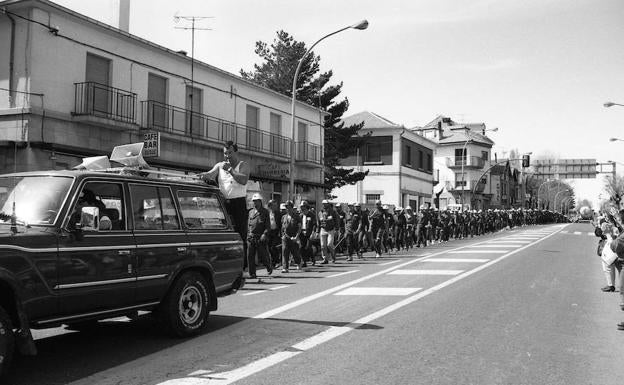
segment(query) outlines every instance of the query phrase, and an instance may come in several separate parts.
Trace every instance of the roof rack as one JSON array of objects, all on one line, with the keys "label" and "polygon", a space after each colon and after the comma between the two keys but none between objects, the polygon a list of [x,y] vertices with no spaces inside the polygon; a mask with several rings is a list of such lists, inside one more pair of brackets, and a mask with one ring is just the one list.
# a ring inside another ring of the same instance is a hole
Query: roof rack
[{"label": "roof rack", "polygon": [[[136,175],[144,177],[154,174],[168,177],[162,179],[188,179],[198,182],[203,182],[202,178],[196,175],[189,175],[166,171],[152,170],[142,156],[142,152],[144,144],[143,142],[127,144],[114,147],[109,161],[108,156],[99,156],[83,158],[83,162],[73,169],[115,173],[130,175]],[[111,161],[124,165],[122,167],[111,167]]]}]

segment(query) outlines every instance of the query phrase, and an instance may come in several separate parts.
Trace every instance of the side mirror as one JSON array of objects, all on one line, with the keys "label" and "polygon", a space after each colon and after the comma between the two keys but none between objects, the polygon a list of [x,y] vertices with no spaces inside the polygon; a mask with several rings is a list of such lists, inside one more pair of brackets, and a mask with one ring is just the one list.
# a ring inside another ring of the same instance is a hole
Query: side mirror
[{"label": "side mirror", "polygon": [[99,207],[88,206],[81,209],[81,217],[80,222],[77,227],[84,231],[99,231]]}]

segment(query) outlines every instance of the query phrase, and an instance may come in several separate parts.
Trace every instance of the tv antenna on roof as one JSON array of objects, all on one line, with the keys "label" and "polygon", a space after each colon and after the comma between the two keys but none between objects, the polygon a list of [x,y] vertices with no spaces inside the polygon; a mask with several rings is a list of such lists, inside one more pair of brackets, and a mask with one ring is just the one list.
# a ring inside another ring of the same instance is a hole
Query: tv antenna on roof
[{"label": "tv antenna on roof", "polygon": [[174,16],[174,22],[177,24],[182,20],[186,22],[190,22],[192,26],[178,26],[174,27],[175,29],[188,30],[192,30],[191,55],[191,83],[190,94],[188,95],[190,99],[190,109],[189,128],[189,132],[192,136],[193,132],[193,118],[194,101],[193,97],[195,93],[194,84],[194,52],[195,30],[213,30],[210,28],[203,28],[195,27],[195,22],[200,22],[206,19],[213,18],[212,16],[181,16],[176,13]]}]

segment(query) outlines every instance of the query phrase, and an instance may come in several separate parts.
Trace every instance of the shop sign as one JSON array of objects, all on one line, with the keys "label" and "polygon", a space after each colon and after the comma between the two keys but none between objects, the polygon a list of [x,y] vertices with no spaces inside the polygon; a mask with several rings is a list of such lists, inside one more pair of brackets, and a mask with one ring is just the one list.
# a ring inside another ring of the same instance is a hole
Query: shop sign
[{"label": "shop sign", "polygon": [[271,163],[257,164],[257,174],[262,177],[280,178],[285,178],[289,176],[289,165],[285,164],[274,163],[270,162]]},{"label": "shop sign", "polygon": [[144,158],[149,157],[156,157],[160,156],[160,132],[145,132],[144,135],[144,145],[143,149],[142,154]]}]

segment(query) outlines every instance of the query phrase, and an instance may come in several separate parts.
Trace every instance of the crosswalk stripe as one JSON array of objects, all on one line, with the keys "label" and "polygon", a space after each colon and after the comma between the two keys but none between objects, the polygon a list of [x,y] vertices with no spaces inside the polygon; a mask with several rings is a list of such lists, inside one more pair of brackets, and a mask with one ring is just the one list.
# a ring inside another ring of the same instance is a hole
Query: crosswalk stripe
[{"label": "crosswalk stripe", "polygon": [[446,262],[451,263],[484,263],[490,261],[490,259],[465,258],[430,258],[432,259],[427,259],[422,262],[438,262],[442,263]]},{"label": "crosswalk stripe", "polygon": [[333,295],[339,295],[343,296],[348,295],[383,296],[406,296],[416,292],[423,289],[421,288],[402,288],[380,287],[351,287],[336,293]]},{"label": "crosswalk stripe", "polygon": [[510,251],[508,250],[484,250],[476,249],[474,250],[467,250],[451,251],[447,253],[450,254],[471,254],[476,253],[481,254],[490,253],[494,254],[499,253],[505,253]]},{"label": "crosswalk stripe", "polygon": [[387,274],[390,275],[457,275],[463,272],[463,270],[422,270],[402,269],[404,270],[398,269]]},{"label": "crosswalk stripe", "polygon": [[469,246],[469,248],[477,248],[481,247],[486,248],[508,247],[517,248],[515,247],[520,247],[523,245],[517,244],[509,244],[498,243],[489,245],[486,244],[473,246]]},{"label": "crosswalk stripe", "polygon": [[340,276],[350,274],[358,271],[360,270],[351,270],[353,271],[348,271],[339,273],[325,277],[328,278],[338,277]]}]

